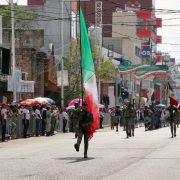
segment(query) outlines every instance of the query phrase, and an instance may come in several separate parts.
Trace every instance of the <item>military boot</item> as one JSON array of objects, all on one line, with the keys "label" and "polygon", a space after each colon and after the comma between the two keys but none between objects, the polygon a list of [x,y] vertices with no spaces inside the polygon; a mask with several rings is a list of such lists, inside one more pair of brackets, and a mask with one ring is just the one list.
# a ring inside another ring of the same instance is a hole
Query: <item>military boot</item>
[{"label": "military boot", "polygon": [[79,151],[79,149],[78,144],[74,144],[74,148],[75,148],[78,153]]},{"label": "military boot", "polygon": [[84,157],[84,158],[88,158],[87,154],[85,152]]}]

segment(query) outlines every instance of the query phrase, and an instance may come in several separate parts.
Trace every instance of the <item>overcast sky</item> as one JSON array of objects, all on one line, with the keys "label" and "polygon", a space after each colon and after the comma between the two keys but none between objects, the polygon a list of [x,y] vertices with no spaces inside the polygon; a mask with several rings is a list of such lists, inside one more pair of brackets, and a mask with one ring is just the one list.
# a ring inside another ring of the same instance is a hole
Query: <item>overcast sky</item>
[{"label": "overcast sky", "polygon": [[[180,45],[171,45],[174,44],[180,44],[180,12],[177,12],[179,13],[167,13],[161,14],[163,13],[159,13],[155,16],[163,18],[163,27],[161,28],[159,28],[158,33],[160,35],[162,35],[162,39],[164,44],[159,45],[158,48],[160,50],[164,52],[169,52],[170,56],[176,58],[176,60],[180,60]],[[179,5],[180,1],[180,0],[155,0],[156,2],[156,8],[159,9],[160,9],[179,10],[180,11],[180,7]],[[174,25],[172,26],[166,26],[168,25]],[[179,18],[177,19],[172,19],[174,18]],[[167,43],[169,44],[166,44]]]},{"label": "overcast sky", "polygon": [[[162,13],[157,13],[157,15],[155,16],[163,18],[163,27],[158,29],[158,35],[162,35],[163,44],[159,45],[158,46],[158,50],[160,50],[163,52],[168,52],[171,56],[172,57],[176,58],[176,60],[180,59],[180,45],[172,45],[175,44],[180,44],[180,13],[164,13],[160,12]],[[180,5],[179,7],[180,0],[155,0],[157,10],[158,9],[162,9],[177,10],[179,9],[180,11]],[[27,0],[15,0],[13,1],[19,3],[17,4],[25,5],[27,4]],[[0,0],[0,4],[5,3],[6,3],[6,0]],[[179,18],[179,19],[175,19],[167,20],[171,18]],[[166,26],[168,25],[176,25],[174,26]]]}]

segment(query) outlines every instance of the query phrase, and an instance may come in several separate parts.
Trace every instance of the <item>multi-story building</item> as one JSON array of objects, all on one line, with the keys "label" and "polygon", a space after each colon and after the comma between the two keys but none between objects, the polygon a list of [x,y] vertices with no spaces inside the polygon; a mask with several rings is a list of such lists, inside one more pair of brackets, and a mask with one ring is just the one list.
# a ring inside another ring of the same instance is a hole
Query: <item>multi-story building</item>
[{"label": "multi-story building", "polygon": [[[61,57],[62,47],[65,51],[66,50],[70,42],[71,38],[71,17],[72,13],[71,8],[71,1],[64,1],[63,4],[63,10],[62,7],[62,1],[60,0],[52,1],[54,0],[28,0],[28,6],[26,7],[28,11],[31,11],[37,14],[37,20],[31,23],[35,29],[44,29],[44,49],[42,49],[45,53],[49,52],[49,45],[53,44],[54,48],[54,53],[56,61],[60,61],[62,56]],[[61,41],[62,43],[62,29],[63,31],[63,39],[64,45],[65,46],[61,47],[62,46]],[[62,25],[62,20],[63,22],[63,28]]]},{"label": "multi-story building", "polygon": [[[120,0],[122,1],[116,0],[112,0],[110,1],[102,1],[102,14],[103,32],[103,37],[112,37],[112,13],[119,9],[125,10],[126,9],[132,5],[134,5],[137,7],[141,6],[144,9],[148,9],[150,10],[154,8],[155,6],[155,0]],[[95,24],[95,11],[96,1],[98,0],[89,0],[91,1],[87,1],[81,2],[81,6],[84,12],[84,15],[88,26],[90,26],[93,24]]]},{"label": "multi-story building", "polygon": [[[162,19],[156,17],[153,10],[154,6],[154,1],[122,1],[119,3],[114,1],[107,2],[102,1],[103,7],[102,13],[103,29],[103,46],[109,50],[121,54],[123,58],[129,60],[134,64],[139,64],[143,63],[154,64],[161,58],[161,55],[156,56],[156,44],[162,42],[162,37],[157,35],[157,28],[162,27]],[[119,78],[124,80],[125,87],[128,91],[132,93],[133,89],[132,81],[129,79],[133,79],[131,75],[130,76],[126,76]],[[146,90],[151,88],[150,94],[154,90],[152,80],[154,79],[152,78],[147,81],[143,81],[142,91],[145,92]],[[91,14],[84,10],[86,14],[86,18],[89,24],[94,23],[93,18],[92,20]],[[136,81],[134,89],[138,92],[137,94],[138,96],[140,89],[140,81]],[[84,6],[88,4],[88,11],[90,11],[93,1],[88,2],[83,2]],[[113,8],[108,10],[108,19],[105,8],[108,3],[110,8]],[[109,27],[109,32],[107,35],[106,30]],[[113,2],[114,6],[110,5]],[[141,55],[143,51],[143,56]]]}]

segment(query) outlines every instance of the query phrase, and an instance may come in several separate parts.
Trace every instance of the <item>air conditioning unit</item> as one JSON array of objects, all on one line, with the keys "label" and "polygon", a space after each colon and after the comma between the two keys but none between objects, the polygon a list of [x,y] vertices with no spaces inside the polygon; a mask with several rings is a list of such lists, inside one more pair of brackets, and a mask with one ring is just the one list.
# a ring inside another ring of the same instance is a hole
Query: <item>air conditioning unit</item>
[{"label": "air conditioning unit", "polygon": [[22,72],[21,77],[21,79],[27,81],[28,73],[26,72]]}]

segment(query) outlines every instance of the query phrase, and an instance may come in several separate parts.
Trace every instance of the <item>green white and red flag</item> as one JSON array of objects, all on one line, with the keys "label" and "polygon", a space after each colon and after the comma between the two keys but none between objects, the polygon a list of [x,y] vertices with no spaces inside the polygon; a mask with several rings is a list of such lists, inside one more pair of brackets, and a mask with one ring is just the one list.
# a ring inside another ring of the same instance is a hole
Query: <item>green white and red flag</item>
[{"label": "green white and red flag", "polygon": [[96,80],[94,64],[93,61],[91,48],[89,38],[85,21],[82,10],[80,8],[80,25],[81,47],[81,54],[82,64],[83,76],[83,80],[85,95],[85,99],[88,104],[88,110],[92,112],[94,120],[90,128],[87,129],[89,136],[91,139],[93,136],[93,134],[98,127],[99,120],[98,119],[98,97]]}]

